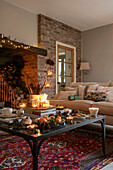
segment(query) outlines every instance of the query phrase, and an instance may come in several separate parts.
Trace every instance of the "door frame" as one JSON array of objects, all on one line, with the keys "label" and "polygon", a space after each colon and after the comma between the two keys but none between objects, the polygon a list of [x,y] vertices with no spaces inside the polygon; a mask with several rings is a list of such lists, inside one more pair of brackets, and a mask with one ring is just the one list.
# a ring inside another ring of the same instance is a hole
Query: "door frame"
[{"label": "door frame", "polygon": [[75,83],[76,81],[76,47],[66,44],[65,44],[61,42],[56,41],[56,93],[58,93],[57,79],[57,70],[58,64],[57,66],[58,56],[58,45],[62,46],[73,49],[74,53],[74,59],[73,57],[74,64],[74,68],[73,79]]}]

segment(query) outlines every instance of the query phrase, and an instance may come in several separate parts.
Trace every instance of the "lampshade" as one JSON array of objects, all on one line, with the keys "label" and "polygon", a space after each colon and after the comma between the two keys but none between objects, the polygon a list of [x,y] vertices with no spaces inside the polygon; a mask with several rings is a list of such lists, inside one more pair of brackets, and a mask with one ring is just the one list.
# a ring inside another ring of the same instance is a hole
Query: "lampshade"
[{"label": "lampshade", "polygon": [[90,67],[89,62],[81,62],[80,69],[81,70],[90,70]]}]

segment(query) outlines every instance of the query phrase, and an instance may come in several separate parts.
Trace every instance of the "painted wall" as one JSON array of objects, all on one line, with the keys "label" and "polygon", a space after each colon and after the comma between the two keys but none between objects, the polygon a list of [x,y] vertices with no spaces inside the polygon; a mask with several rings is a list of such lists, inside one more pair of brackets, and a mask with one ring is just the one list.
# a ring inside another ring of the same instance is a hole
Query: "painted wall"
[{"label": "painted wall", "polygon": [[90,62],[91,70],[89,71],[87,71],[87,81],[104,81],[113,80],[113,24],[111,24],[106,26],[100,27],[86,31],[85,30],[82,34],[82,60],[84,61],[88,61]]},{"label": "painted wall", "polygon": [[16,41],[22,42],[31,45],[37,45],[37,15],[34,14],[30,12],[26,11],[22,9],[9,4],[2,0],[0,0],[0,33],[4,34],[6,36],[10,36],[10,39],[15,39],[16,37]]}]

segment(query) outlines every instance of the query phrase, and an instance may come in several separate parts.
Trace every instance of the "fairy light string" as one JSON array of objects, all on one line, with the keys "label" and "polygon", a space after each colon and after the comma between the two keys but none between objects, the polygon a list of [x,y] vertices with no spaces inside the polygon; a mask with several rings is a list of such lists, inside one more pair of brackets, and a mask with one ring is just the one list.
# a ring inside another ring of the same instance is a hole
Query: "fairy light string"
[{"label": "fairy light string", "polygon": [[6,47],[4,46],[8,47],[16,49],[16,48],[21,49],[25,49],[26,50],[31,48],[32,47],[41,48],[35,45],[31,46],[32,45],[27,45],[23,43],[18,43],[20,42],[14,41],[17,39],[11,40],[10,41],[10,37],[11,36],[7,37],[2,34],[0,34],[0,42],[1,46],[0,47],[3,46],[1,47]]}]

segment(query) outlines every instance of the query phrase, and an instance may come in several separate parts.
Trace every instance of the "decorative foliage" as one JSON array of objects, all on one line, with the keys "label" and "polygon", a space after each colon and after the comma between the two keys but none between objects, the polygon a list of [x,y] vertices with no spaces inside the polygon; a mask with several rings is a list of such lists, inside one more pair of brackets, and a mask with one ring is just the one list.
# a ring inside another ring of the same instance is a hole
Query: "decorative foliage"
[{"label": "decorative foliage", "polygon": [[33,86],[33,84],[30,85],[31,89],[32,92],[30,93],[35,94],[40,94],[43,89],[45,85],[45,81],[43,85],[41,85],[38,81],[36,85],[37,86]]}]

